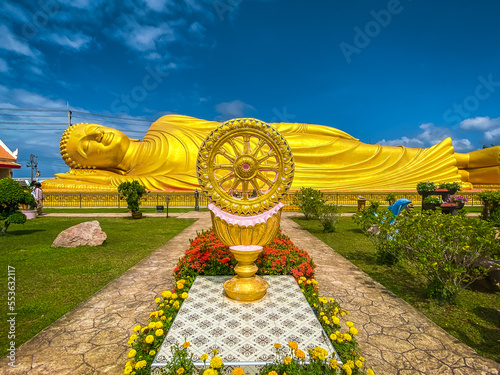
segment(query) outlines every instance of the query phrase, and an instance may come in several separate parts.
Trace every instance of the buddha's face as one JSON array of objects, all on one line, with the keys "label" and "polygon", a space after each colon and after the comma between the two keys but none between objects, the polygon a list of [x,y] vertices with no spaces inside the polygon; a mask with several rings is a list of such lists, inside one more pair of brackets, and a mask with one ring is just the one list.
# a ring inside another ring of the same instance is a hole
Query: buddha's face
[{"label": "buddha's face", "polygon": [[100,169],[117,168],[122,161],[130,145],[130,140],[123,132],[111,128],[95,124],[77,124],[71,132],[67,144],[67,152],[70,158],[82,166],[94,166]]}]

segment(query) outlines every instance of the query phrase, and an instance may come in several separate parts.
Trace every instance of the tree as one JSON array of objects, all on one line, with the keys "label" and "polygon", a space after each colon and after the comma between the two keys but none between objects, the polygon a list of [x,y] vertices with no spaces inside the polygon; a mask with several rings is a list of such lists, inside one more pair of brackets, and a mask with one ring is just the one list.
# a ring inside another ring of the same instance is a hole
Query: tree
[{"label": "tree", "polygon": [[19,183],[10,178],[5,178],[0,180],[0,220],[5,220],[4,226],[0,232],[4,236],[10,224],[24,224],[26,221],[26,216],[19,211],[19,204],[34,205],[35,203],[34,198],[27,189],[23,188]]},{"label": "tree", "polygon": [[127,208],[132,212],[132,216],[139,211],[140,200],[143,196],[147,194],[147,189],[136,180],[130,182],[125,182],[121,183],[118,187],[118,191],[121,195],[121,199],[125,199],[127,203]]}]

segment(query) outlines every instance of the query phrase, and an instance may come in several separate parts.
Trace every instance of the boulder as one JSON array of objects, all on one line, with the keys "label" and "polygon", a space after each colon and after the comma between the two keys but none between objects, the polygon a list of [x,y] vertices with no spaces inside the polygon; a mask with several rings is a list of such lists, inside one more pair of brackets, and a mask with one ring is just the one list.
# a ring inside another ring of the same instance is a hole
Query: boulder
[{"label": "boulder", "polygon": [[94,220],[81,223],[71,227],[61,232],[53,242],[52,247],[74,247],[86,245],[91,246],[99,246],[106,240],[107,236],[105,232],[103,232],[98,221]]}]

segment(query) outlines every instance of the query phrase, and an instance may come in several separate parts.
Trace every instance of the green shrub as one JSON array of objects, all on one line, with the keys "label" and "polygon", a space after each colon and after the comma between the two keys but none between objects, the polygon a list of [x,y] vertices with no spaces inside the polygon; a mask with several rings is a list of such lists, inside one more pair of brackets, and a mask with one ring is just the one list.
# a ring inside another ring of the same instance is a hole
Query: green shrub
[{"label": "green shrub", "polygon": [[319,215],[319,211],[324,204],[324,200],[322,192],[318,190],[309,187],[305,188],[303,187],[294,194],[293,203],[299,206],[300,211],[304,214],[306,219],[317,219]]},{"label": "green shrub", "polygon": [[451,182],[446,183],[440,183],[438,188],[441,189],[453,190],[458,191],[462,188],[461,187],[460,183],[456,182]]},{"label": "green shrub", "polygon": [[118,193],[120,193],[120,199],[125,199],[127,203],[127,208],[133,213],[139,211],[140,200],[143,196],[147,194],[147,189],[136,180],[135,180],[131,182],[125,182],[121,183],[118,187]]},{"label": "green shrub", "polygon": [[379,225],[380,221],[386,219],[391,221],[393,217],[392,213],[386,208],[380,208],[380,202],[376,201],[370,201],[370,205],[365,208],[365,210],[357,212],[353,215],[353,219],[363,231],[366,233],[368,229],[374,225]]},{"label": "green shrub", "polygon": [[433,182],[419,182],[416,188],[418,192],[429,192],[434,191],[437,187],[435,183]]},{"label": "green shrub", "polygon": [[483,210],[481,218],[489,221],[496,226],[500,226],[500,191],[481,191],[478,195],[481,200],[483,204]]},{"label": "green shrub", "polygon": [[443,202],[442,199],[435,197],[430,196],[425,198],[424,197],[423,203],[428,204],[433,204],[439,206],[444,203]]},{"label": "green shrub", "polygon": [[34,205],[35,203],[33,196],[30,193],[28,189],[24,188],[16,181],[10,178],[4,178],[0,180],[0,220],[5,220],[4,226],[0,232],[3,236],[10,224],[24,224],[26,221],[26,216],[19,211],[19,205],[25,204],[26,205]]},{"label": "green shrub", "polygon": [[396,201],[396,194],[394,192],[390,192],[392,193],[387,194],[385,198],[385,202],[386,201],[390,204],[388,205],[393,205]]},{"label": "green shrub", "polygon": [[478,259],[485,256],[494,257],[500,255],[500,246],[499,241],[495,239],[496,232],[489,223],[478,219],[469,219],[464,215],[447,215],[432,211],[426,211],[421,214],[413,212],[404,217],[399,217],[391,227],[388,223],[382,223],[376,245],[381,257],[400,259],[413,265],[428,279],[427,293],[429,297],[448,302],[453,302],[459,290],[485,275],[486,270],[477,266]]},{"label": "green shrub", "polygon": [[330,233],[335,231],[338,225],[340,214],[338,210],[338,206],[333,204],[325,204],[320,207],[319,212],[318,218],[323,227],[324,232]]}]

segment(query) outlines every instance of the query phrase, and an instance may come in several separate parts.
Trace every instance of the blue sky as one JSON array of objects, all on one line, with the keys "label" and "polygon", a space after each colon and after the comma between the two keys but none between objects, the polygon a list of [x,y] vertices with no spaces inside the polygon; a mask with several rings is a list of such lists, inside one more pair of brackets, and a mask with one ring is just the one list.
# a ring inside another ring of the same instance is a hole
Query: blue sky
[{"label": "blue sky", "polygon": [[[364,142],[427,148],[448,136],[452,137],[456,150],[466,152],[500,142],[500,1],[434,1],[400,0],[381,1],[329,0],[128,0],[121,2],[94,0],[60,1],[56,0],[24,1],[2,1],[0,13],[0,139],[13,150],[19,148],[19,162],[24,168],[15,171],[14,177],[30,176],[26,166],[30,153],[38,155],[39,168],[44,178],[68,171],[59,154],[59,139],[67,123],[66,106],[75,111],[72,122],[94,122],[113,126],[139,139],[152,121],[165,114],[174,113],[221,121],[236,117],[254,117],[267,122],[297,122],[323,124],[343,130]],[[51,110],[62,112],[35,112],[13,111],[4,108]],[[86,114],[133,118],[129,121]]]}]

